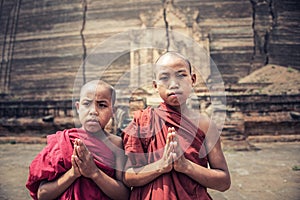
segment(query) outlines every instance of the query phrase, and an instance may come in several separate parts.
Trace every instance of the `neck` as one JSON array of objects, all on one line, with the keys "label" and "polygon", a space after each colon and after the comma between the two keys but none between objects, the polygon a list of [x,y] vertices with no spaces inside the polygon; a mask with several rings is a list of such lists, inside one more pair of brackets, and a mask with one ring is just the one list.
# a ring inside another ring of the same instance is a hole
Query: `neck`
[{"label": "neck", "polygon": [[186,103],[184,103],[178,106],[174,106],[168,105],[171,107],[176,111],[179,113],[183,114],[184,115],[188,113],[189,112],[189,108],[187,107]]}]

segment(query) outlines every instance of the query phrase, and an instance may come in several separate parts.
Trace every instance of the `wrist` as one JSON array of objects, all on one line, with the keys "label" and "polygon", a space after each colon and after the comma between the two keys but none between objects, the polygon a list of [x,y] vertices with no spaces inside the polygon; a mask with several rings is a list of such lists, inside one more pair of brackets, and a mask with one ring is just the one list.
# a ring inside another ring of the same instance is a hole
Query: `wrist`
[{"label": "wrist", "polygon": [[172,164],[168,165],[166,165],[165,161],[162,159],[158,161],[155,166],[155,171],[158,175],[162,175],[162,174],[170,172],[172,169]]},{"label": "wrist", "polygon": [[[181,173],[188,174],[192,171],[193,171],[193,167],[192,162],[186,159],[183,161],[181,160],[180,162],[179,159],[175,165],[175,170]],[[180,164],[178,163],[179,161],[180,163]]]},{"label": "wrist", "polygon": [[101,175],[101,171],[98,169],[97,169],[91,174],[90,178],[93,180],[97,180]]},{"label": "wrist", "polygon": [[66,174],[69,180],[70,179],[72,181],[74,181],[79,177],[82,175],[74,173],[74,171],[71,167],[70,171],[69,169]]}]

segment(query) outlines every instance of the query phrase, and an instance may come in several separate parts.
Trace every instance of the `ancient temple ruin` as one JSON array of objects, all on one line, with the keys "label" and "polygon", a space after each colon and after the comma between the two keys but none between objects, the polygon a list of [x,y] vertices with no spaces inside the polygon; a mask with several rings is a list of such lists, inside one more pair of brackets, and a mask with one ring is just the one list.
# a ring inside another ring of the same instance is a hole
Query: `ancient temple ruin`
[{"label": "ancient temple ruin", "polygon": [[[299,140],[299,123],[300,101],[298,73],[300,68],[299,44],[300,46],[299,17],[300,2],[296,0],[244,0],[240,1],[228,0],[174,0],[152,1],[148,0],[108,1],[78,0],[74,1],[64,0],[60,1],[48,0],[35,1],[31,0],[2,0],[0,7],[0,46],[1,50],[0,61],[0,113],[2,120],[1,135],[16,134],[20,129],[10,127],[23,125],[16,119],[23,118],[39,119],[46,116],[61,117],[71,117],[75,87],[91,79],[100,77],[116,86],[120,95],[118,101],[120,106],[129,105],[134,99],[149,105],[155,104],[159,101],[151,89],[152,73],[151,65],[163,51],[178,50],[186,56],[195,60],[194,64],[196,69],[201,59],[201,72],[197,70],[199,81],[195,89],[195,95],[191,100],[191,106],[209,114],[213,112],[226,112],[226,119],[222,127],[224,139],[233,140],[255,139],[288,140]],[[218,95],[210,94],[210,84],[221,76],[226,97],[225,101],[221,98],[226,107],[211,110],[211,103]],[[274,74],[268,81],[250,79],[256,73],[263,68]],[[207,56],[201,57],[189,41],[203,49]],[[51,131],[64,127],[64,125],[56,126],[39,122],[37,126],[52,126]],[[289,80],[281,81],[284,77],[289,77]],[[150,29],[157,30],[151,33]],[[68,121],[68,126],[73,124]],[[216,66],[216,70],[211,66]]]}]

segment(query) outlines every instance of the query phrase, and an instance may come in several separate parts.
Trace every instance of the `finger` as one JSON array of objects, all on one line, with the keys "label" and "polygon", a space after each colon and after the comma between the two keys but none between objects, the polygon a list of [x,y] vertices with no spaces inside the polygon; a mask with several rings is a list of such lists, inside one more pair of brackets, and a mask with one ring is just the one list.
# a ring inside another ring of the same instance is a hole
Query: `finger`
[{"label": "finger", "polygon": [[172,140],[172,136],[171,133],[168,133],[167,136],[166,145],[169,145]]},{"label": "finger", "polygon": [[71,157],[71,162],[74,167],[78,167],[77,166],[75,159],[75,157],[77,156],[73,155]]},{"label": "finger", "polygon": [[173,151],[173,153],[176,152],[174,153],[178,152],[178,145],[177,141],[174,141],[170,143],[170,148],[172,153]]},{"label": "finger", "polygon": [[173,163],[176,159],[176,153],[170,152],[169,156],[168,154],[167,163],[169,164]]},{"label": "finger", "polygon": [[74,142],[73,150],[73,154],[71,155],[76,155],[76,150],[77,146]]},{"label": "finger", "polygon": [[172,127],[171,130],[171,136],[173,142],[176,136],[176,131],[174,127]]},{"label": "finger", "polygon": [[79,170],[79,168],[78,164],[80,161],[80,159],[76,156],[72,155],[71,160],[72,166],[73,166],[75,170]]},{"label": "finger", "polygon": [[173,152],[177,153],[177,156],[179,156],[183,154],[183,152],[179,142],[177,140],[173,142],[172,145],[172,146],[174,150]]},{"label": "finger", "polygon": [[74,145],[77,145],[78,147],[80,140],[81,139],[76,138],[74,141]]},{"label": "finger", "polygon": [[81,151],[84,153],[88,152],[88,149],[82,140],[79,140],[79,145],[77,146],[79,146]]},{"label": "finger", "polygon": [[171,131],[174,132],[176,131],[174,127],[171,127]]},{"label": "finger", "polygon": [[170,127],[168,127],[168,130],[166,143],[169,143],[171,140],[171,135],[172,137],[171,132],[172,132]]},{"label": "finger", "polygon": [[177,141],[173,141],[171,142],[170,143],[170,148],[174,151],[178,146],[178,145]]},{"label": "finger", "polygon": [[78,156],[82,159],[83,156],[87,155],[88,151],[87,147],[85,145],[82,141],[83,140],[78,139],[77,142],[78,145],[76,147],[76,151]]},{"label": "finger", "polygon": [[174,151],[173,146],[171,141],[169,145],[166,145],[165,150],[165,154],[168,160],[170,158],[168,158],[173,151]]},{"label": "finger", "polygon": [[80,159],[83,155],[82,151],[80,147],[80,146],[75,146],[74,148],[76,152],[76,154]]},{"label": "finger", "polygon": [[83,162],[78,156],[74,156],[74,161],[77,168],[80,169],[82,168]]},{"label": "finger", "polygon": [[173,141],[177,141],[178,143],[179,139],[179,136],[176,132],[175,130],[173,133]]},{"label": "finger", "polygon": [[172,154],[171,152],[171,156],[174,162],[175,161],[177,160],[177,154],[173,152]]},{"label": "finger", "polygon": [[174,127],[172,127],[172,135],[175,136],[176,135],[176,131]]},{"label": "finger", "polygon": [[174,138],[176,134],[174,131],[173,132],[171,128],[168,128],[167,140],[166,141],[167,144],[174,140]]}]

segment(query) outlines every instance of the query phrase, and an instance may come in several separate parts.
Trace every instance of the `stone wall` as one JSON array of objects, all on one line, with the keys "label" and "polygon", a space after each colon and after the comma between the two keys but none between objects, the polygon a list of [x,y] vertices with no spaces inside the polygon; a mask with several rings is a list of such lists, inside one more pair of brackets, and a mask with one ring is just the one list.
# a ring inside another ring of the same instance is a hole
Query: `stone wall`
[{"label": "stone wall", "polygon": [[[198,41],[208,41],[208,50],[213,60],[217,65],[226,84],[234,83],[254,70],[269,63],[291,66],[299,69],[299,31],[297,31],[299,23],[299,1],[283,0],[248,0],[236,1],[232,0],[170,1],[152,1],[144,0],[118,1],[64,0],[60,1],[48,0],[37,1],[29,0],[1,0],[0,31],[1,64],[0,73],[0,92],[2,96],[13,96],[19,99],[63,99],[72,96],[73,83],[84,58],[99,44],[115,34],[133,29],[138,29],[144,27],[156,27],[165,28],[168,21],[168,29],[181,32]],[[114,79],[114,69],[117,74],[130,67],[130,62],[124,65],[120,64],[112,70],[109,80]],[[101,56],[106,56],[101,54],[98,63],[101,67]]]},{"label": "stone wall", "polygon": [[[66,100],[70,102],[73,95],[73,88],[90,79],[99,77],[113,84],[120,84],[122,93],[130,86],[137,88],[143,87],[143,81],[148,80],[144,76],[151,76],[151,71],[141,70],[130,70],[139,65],[153,62],[163,50],[152,50],[128,52],[121,52],[118,48],[128,44],[123,41],[117,41],[113,44],[108,42],[110,38],[120,33],[135,29],[140,30],[144,28],[159,28],[163,30],[161,37],[166,37],[165,50],[170,48],[168,32],[175,31],[191,38],[207,51],[218,68],[224,81],[228,99],[227,115],[223,133],[224,137],[234,140],[243,139],[260,134],[297,134],[299,119],[292,119],[289,113],[294,112],[299,113],[299,92],[295,95],[280,97],[275,102],[270,101],[269,96],[248,94],[246,99],[244,93],[249,90],[258,91],[266,83],[237,83],[242,79],[256,70],[268,64],[275,64],[290,68],[300,69],[299,47],[300,43],[299,19],[300,1],[296,0],[205,0],[134,0],[120,1],[114,0],[109,1],[99,0],[63,0],[59,1],[51,0],[2,0],[0,4],[0,77],[1,115],[5,117],[7,112],[11,114],[21,112],[22,117],[27,114],[34,118],[33,113],[20,106],[25,102],[33,102],[32,106],[39,106],[38,117],[49,114],[54,115],[59,106],[49,107],[48,102],[62,102]],[[195,90],[200,98],[208,89],[201,83]],[[107,48],[99,49],[95,54],[94,49],[104,43]],[[130,92],[125,92],[121,98],[130,99]],[[135,38],[131,35],[138,42],[130,44],[138,47],[139,38]],[[8,122],[6,127],[12,127],[16,124]],[[67,104],[68,114],[72,106]],[[292,103],[288,98],[297,98]],[[289,127],[294,127],[288,131],[283,131]],[[76,79],[80,79],[79,83],[74,83]],[[261,102],[256,102],[254,98],[258,98]],[[147,87],[142,89],[152,92]],[[27,107],[32,111],[31,104]],[[74,124],[69,121],[68,126]],[[89,62],[84,62],[87,57]],[[212,79],[216,74],[211,74]],[[23,127],[22,122],[18,127]],[[41,126],[46,122],[40,122]],[[116,49],[112,50],[115,44]]]}]

